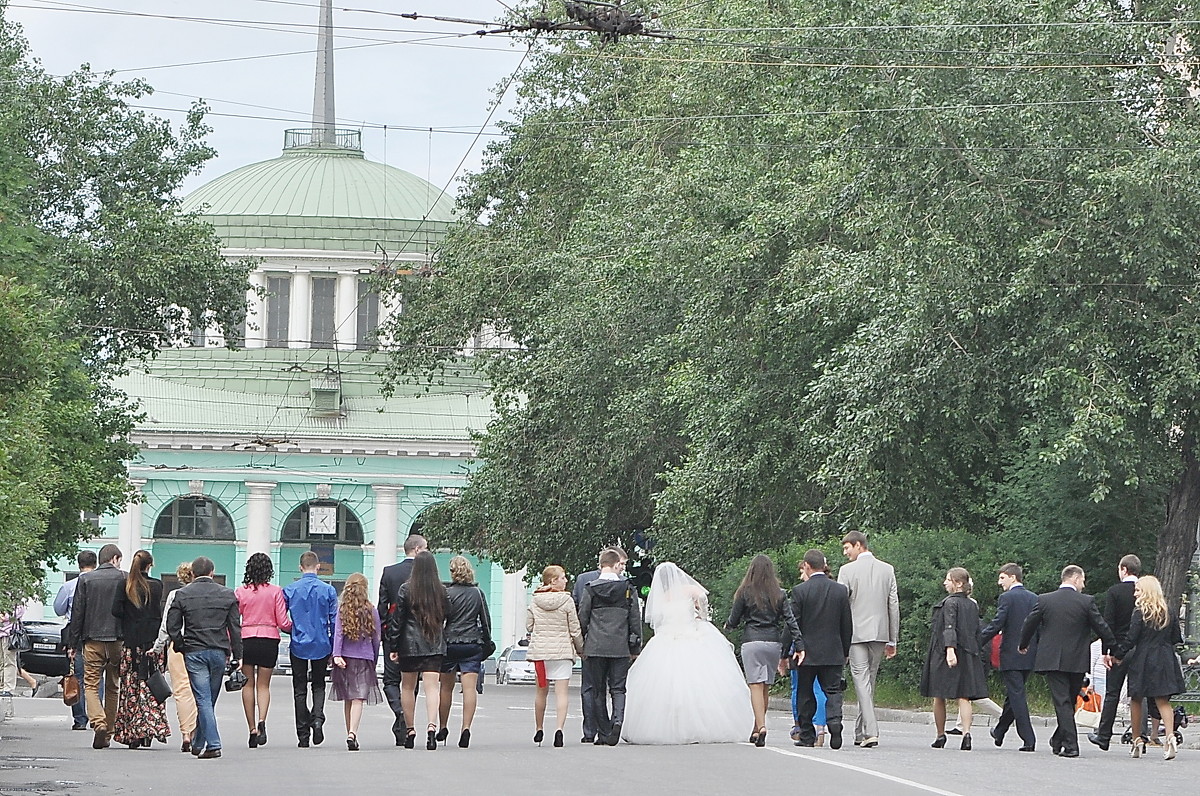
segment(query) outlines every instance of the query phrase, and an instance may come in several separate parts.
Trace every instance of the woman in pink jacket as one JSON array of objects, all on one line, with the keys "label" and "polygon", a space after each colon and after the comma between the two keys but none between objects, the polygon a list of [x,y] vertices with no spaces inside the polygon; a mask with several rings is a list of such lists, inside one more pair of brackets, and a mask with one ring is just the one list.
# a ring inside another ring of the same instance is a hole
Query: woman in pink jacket
[{"label": "woman in pink jacket", "polygon": [[290,631],[292,627],[282,589],[270,583],[274,573],[271,558],[263,553],[254,553],[247,561],[243,585],[235,590],[242,619],[243,656],[241,670],[248,680],[241,692],[244,710],[249,729],[249,747],[253,749],[267,743],[266,721],[270,703],[270,680],[278,658],[280,631]]}]

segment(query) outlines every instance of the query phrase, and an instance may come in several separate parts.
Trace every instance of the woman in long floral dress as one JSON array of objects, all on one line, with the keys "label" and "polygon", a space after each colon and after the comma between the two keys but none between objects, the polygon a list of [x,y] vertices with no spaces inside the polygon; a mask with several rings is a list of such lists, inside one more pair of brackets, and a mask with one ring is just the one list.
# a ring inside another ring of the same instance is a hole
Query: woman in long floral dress
[{"label": "woman in long floral dress", "polygon": [[148,576],[154,560],[148,551],[140,550],[134,554],[124,590],[118,593],[111,610],[121,624],[124,646],[120,670],[119,703],[112,739],[131,748],[149,747],[153,739],[165,744],[170,732],[164,705],[158,703],[150,690],[147,682],[151,674],[162,667],[162,656],[153,652],[162,617],[163,586],[162,581]]}]

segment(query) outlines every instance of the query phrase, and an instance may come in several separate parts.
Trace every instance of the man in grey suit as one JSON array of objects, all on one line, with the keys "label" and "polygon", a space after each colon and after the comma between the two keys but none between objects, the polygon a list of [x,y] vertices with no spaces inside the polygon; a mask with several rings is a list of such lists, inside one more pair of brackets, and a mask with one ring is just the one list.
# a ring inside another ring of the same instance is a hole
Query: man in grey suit
[{"label": "man in grey suit", "polygon": [[1082,686],[1085,673],[1090,669],[1090,641],[1093,633],[1102,639],[1107,648],[1116,648],[1117,641],[1109,626],[1101,615],[1092,596],[1084,594],[1085,576],[1083,569],[1076,565],[1069,565],[1062,570],[1060,587],[1054,591],[1039,595],[1038,601],[1025,620],[1019,644],[1019,652],[1026,655],[1035,636],[1038,640],[1034,669],[1045,676],[1055,708],[1057,727],[1050,740],[1053,754],[1074,759],[1079,756],[1077,728],[1074,717],[1076,698]]},{"label": "man in grey suit", "polygon": [[850,560],[839,569],[838,582],[848,588],[853,620],[853,634],[849,657],[849,666],[857,697],[859,710],[855,728],[855,745],[871,748],[878,746],[878,723],[875,715],[873,697],[878,670],[883,657],[892,658],[896,654],[900,623],[897,584],[893,567],[874,556],[868,548],[866,535],[857,530],[844,535],[842,542],[844,555]]},{"label": "man in grey suit", "polygon": [[[595,692],[595,685],[590,668],[585,665],[581,672],[581,683],[582,723],[583,735],[580,742],[587,744],[594,743],[597,733],[596,722],[591,710]],[[599,578],[601,573],[599,569],[580,574],[576,577],[572,595],[577,609],[581,606],[586,586]],[[601,559],[609,551],[616,552],[623,568],[628,559],[626,552],[618,546],[609,546],[600,551]]]}]

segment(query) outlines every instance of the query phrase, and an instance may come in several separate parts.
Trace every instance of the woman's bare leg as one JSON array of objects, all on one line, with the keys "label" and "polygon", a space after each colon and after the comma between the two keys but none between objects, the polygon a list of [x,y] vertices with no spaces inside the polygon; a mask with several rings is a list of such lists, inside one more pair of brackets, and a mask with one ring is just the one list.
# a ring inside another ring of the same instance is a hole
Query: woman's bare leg
[{"label": "woman's bare leg", "polygon": [[439,723],[439,729],[447,727],[453,699],[453,693],[455,682],[455,673],[441,673],[440,680]]},{"label": "woman's bare leg", "polygon": [[407,727],[411,733],[415,730],[414,720],[416,696],[415,689],[421,673],[415,672],[401,672],[401,693],[402,709]]},{"label": "woman's bare leg", "polygon": [[470,729],[477,706],[478,695],[477,688],[479,675],[475,673],[462,673],[461,678],[463,693],[463,714],[462,729]]},{"label": "woman's bare leg", "polygon": [[563,730],[567,719],[569,699],[569,680],[565,679],[555,681],[556,710],[557,714],[557,730]]},{"label": "woman's bare leg", "polygon": [[536,686],[534,711],[535,709],[535,725],[537,730],[542,730],[544,725],[544,719],[547,703],[549,686],[541,686]]}]

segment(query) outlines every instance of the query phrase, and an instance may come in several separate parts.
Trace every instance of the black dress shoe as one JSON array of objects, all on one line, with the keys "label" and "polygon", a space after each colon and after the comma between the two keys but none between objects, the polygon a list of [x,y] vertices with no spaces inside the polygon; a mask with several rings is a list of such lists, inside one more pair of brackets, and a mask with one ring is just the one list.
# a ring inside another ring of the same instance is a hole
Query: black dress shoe
[{"label": "black dress shoe", "polygon": [[298,748],[310,748],[310,742],[308,738],[300,738],[298,741]]},{"label": "black dress shoe", "polygon": [[1035,752],[1035,747],[1031,745],[1029,746],[1023,746],[1018,749],[1019,752]]},{"label": "black dress shoe", "polygon": [[211,759],[220,758],[222,754],[221,749],[207,749],[198,755],[198,759]]},{"label": "black dress shoe", "polygon": [[963,733],[961,729],[957,727],[953,727],[945,732],[948,735],[962,735]]},{"label": "black dress shoe", "polygon": [[312,729],[312,744],[320,746],[324,740],[323,723],[315,723]]},{"label": "black dress shoe", "polygon": [[1078,758],[1080,755],[1079,751],[1074,749],[1069,750],[1065,749],[1061,751],[1059,756],[1066,758]]},{"label": "black dress shoe", "polygon": [[1088,741],[1097,746],[1103,751],[1108,751],[1110,744],[1110,739],[1101,736],[1094,732],[1092,732],[1087,735]]},{"label": "black dress shoe", "polygon": [[840,749],[843,743],[842,732],[842,725],[832,723],[828,725],[829,743],[829,747],[834,750]]},{"label": "black dress shoe", "polygon": [[1003,733],[997,735],[995,727],[989,729],[989,733],[994,741],[995,746],[1000,747],[1003,745],[1003,740],[1004,736]]},{"label": "black dress shoe", "polygon": [[794,745],[798,747],[815,748],[815,742],[806,742],[798,740],[794,742]]}]

